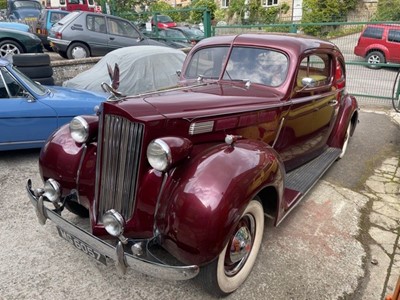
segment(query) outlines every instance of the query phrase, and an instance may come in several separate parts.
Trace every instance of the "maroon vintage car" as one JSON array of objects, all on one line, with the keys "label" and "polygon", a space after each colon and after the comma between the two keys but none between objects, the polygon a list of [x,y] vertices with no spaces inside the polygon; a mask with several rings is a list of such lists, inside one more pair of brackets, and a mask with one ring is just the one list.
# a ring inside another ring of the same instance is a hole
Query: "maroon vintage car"
[{"label": "maroon vintage car", "polygon": [[[269,34],[243,34],[235,36],[218,36],[201,41],[189,53],[182,69],[180,86],[167,90],[125,97],[116,93],[98,109],[97,116],[78,116],[67,126],[62,127],[49,138],[40,155],[40,170],[45,187],[33,189],[30,179],[26,188],[42,225],[49,219],[57,225],[59,235],[93,258],[104,263],[111,259],[122,272],[131,267],[152,276],[176,280],[196,278],[213,294],[226,295],[236,290],[247,278],[255,262],[262,240],[265,216],[272,218],[279,224],[334,162],[343,156],[358,121],[358,106],[355,98],[347,94],[344,57],[333,43],[305,36]],[[90,218],[91,233],[84,231],[61,216],[64,207],[80,216]]]}]

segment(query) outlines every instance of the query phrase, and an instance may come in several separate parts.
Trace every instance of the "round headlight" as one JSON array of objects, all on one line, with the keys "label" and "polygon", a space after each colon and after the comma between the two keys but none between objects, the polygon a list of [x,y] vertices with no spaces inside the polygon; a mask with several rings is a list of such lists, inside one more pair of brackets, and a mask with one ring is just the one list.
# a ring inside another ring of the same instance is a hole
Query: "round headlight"
[{"label": "round headlight", "polygon": [[58,202],[58,201],[60,198],[61,192],[59,183],[53,179],[49,178],[45,183],[44,188],[44,193],[43,195],[50,201],[54,203],[54,202]]},{"label": "round headlight", "polygon": [[109,210],[104,214],[102,219],[104,227],[109,234],[113,236],[118,237],[122,235],[124,230],[124,226],[125,222],[123,218],[118,212],[113,209],[112,209],[110,210]]},{"label": "round headlight", "polygon": [[71,135],[74,140],[78,143],[82,143],[86,142],[89,136],[89,126],[87,122],[83,117],[77,116],[72,119],[69,125]]},{"label": "round headlight", "polygon": [[171,164],[171,150],[169,146],[162,140],[160,139],[156,139],[149,144],[147,150],[147,158],[150,165],[155,169],[159,171],[164,171],[168,169],[168,168]]}]

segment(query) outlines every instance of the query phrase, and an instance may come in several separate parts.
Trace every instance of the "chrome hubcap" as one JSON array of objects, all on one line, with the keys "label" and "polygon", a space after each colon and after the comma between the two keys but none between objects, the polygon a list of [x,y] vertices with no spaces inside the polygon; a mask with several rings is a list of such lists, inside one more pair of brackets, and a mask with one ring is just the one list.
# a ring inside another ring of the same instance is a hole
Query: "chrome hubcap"
[{"label": "chrome hubcap", "polygon": [[84,48],[80,47],[74,47],[72,51],[72,56],[76,59],[82,58],[86,58],[87,56],[87,54]]},{"label": "chrome hubcap", "polygon": [[368,59],[368,63],[377,64],[375,63],[380,63],[380,60],[378,56],[372,56]]},{"label": "chrome hubcap", "polygon": [[244,265],[251,251],[254,238],[255,228],[255,224],[254,217],[250,215],[246,215],[240,222],[237,228],[236,232],[233,236],[228,246],[227,251],[225,258],[225,274],[228,276],[233,276],[239,272]]}]

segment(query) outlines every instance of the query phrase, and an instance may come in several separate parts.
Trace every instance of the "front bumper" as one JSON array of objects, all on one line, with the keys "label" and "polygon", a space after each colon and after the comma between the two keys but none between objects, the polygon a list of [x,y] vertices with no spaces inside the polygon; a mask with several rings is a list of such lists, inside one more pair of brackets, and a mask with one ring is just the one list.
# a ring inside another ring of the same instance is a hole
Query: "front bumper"
[{"label": "front bumper", "polygon": [[129,267],[145,274],[158,278],[172,280],[186,280],[194,278],[199,272],[199,268],[197,265],[183,266],[177,266],[164,264],[144,259],[140,257],[131,254],[124,251],[122,242],[120,240],[115,247],[84,230],[78,227],[62,217],[60,214],[46,207],[45,208],[43,196],[37,196],[32,189],[30,180],[29,179],[26,188],[31,202],[35,209],[40,224],[44,225],[47,219],[51,220],[59,227],[71,234],[97,251],[114,261],[117,268],[124,274],[127,267]]}]

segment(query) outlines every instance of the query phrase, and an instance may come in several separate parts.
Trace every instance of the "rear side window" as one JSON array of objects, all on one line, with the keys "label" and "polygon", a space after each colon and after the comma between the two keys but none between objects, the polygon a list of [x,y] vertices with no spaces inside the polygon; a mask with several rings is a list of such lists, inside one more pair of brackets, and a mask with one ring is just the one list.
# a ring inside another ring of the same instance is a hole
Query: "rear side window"
[{"label": "rear side window", "polygon": [[389,30],[388,35],[388,41],[398,43],[400,43],[400,30],[396,30],[393,29]]},{"label": "rear side window", "polygon": [[382,39],[383,32],[384,30],[383,28],[371,27],[367,27],[364,32],[362,36],[365,37],[376,39]]},{"label": "rear side window", "polygon": [[106,33],[106,30],[105,17],[98,15],[88,15],[86,19],[86,23],[87,27],[88,30],[97,32],[102,33]]}]

